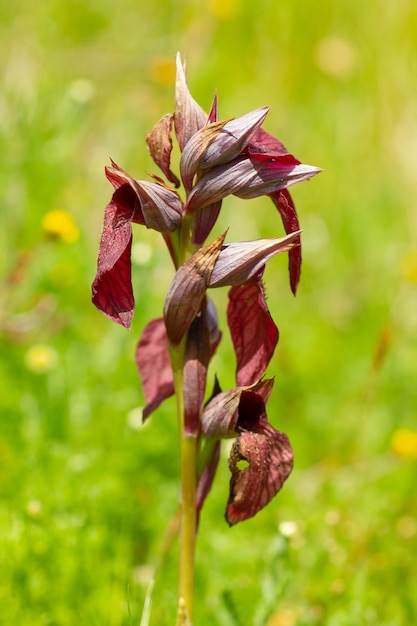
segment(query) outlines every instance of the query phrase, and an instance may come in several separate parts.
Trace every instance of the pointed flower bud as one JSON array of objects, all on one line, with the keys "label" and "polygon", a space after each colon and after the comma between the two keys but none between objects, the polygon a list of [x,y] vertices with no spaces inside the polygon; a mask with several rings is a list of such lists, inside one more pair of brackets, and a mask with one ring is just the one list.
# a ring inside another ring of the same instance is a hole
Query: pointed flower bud
[{"label": "pointed flower bud", "polygon": [[294,163],[293,158],[285,156],[261,160],[253,159],[243,154],[227,164],[217,165],[204,174],[192,190],[185,206],[185,212],[192,213],[229,195],[233,194],[246,199],[270,194],[303,180],[307,180],[318,173],[320,169],[312,166]]},{"label": "pointed flower bud", "polygon": [[267,261],[277,254],[289,250],[299,233],[292,233],[282,238],[272,239],[262,239],[253,241],[228,243],[223,245],[211,275],[209,283],[209,287],[216,287],[238,285],[243,283],[249,280],[261,270]]},{"label": "pointed flower bud", "polygon": [[204,297],[209,284],[212,271],[224,240],[225,235],[221,235],[210,245],[200,249],[178,269],[170,286],[164,305],[164,317],[168,338],[172,344],[178,345],[194,319],[199,312]]},{"label": "pointed flower bud", "polygon": [[185,147],[181,157],[180,166],[181,175],[186,191],[191,190],[193,179],[199,170],[205,170],[220,164],[229,162],[241,153],[252,136],[260,126],[266,117],[269,107],[263,107],[238,118],[227,121],[217,122],[207,125],[196,133],[192,137]]},{"label": "pointed flower bud", "polygon": [[189,140],[194,134],[206,124],[207,119],[207,115],[197,102],[193,99],[188,88],[184,67],[181,61],[181,58],[178,52],[176,62],[177,66],[176,85],[176,92],[175,97],[176,105],[174,117],[176,135],[181,152]]}]

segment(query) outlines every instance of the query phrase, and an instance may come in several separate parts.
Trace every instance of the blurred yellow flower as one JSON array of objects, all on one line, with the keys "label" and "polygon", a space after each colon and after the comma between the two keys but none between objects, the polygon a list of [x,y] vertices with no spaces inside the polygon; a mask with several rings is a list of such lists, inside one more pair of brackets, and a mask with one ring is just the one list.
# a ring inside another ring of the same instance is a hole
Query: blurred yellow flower
[{"label": "blurred yellow flower", "polygon": [[80,233],[78,226],[76,225],[72,216],[66,211],[59,209],[55,209],[46,213],[43,217],[42,222],[42,226],[45,232],[50,236],[61,240],[67,243],[73,243],[79,239]]},{"label": "blurred yellow flower", "polygon": [[240,0],[211,0],[209,4],[209,9],[213,15],[219,19],[224,19],[226,20],[232,18],[238,14],[240,10]]},{"label": "blurred yellow flower", "polygon": [[323,37],[318,43],[315,56],[316,63],[322,72],[335,77],[343,77],[349,75],[354,68],[356,55],[352,44],[347,40],[341,37],[333,35]]},{"label": "blurred yellow flower", "polygon": [[417,431],[407,428],[398,428],[393,434],[391,440],[391,448],[397,455],[405,459],[417,459]]},{"label": "blurred yellow flower", "polygon": [[297,617],[296,612],[290,609],[281,609],[274,613],[267,622],[267,626],[295,626],[297,621]]},{"label": "blurred yellow flower", "polygon": [[175,80],[176,72],[176,68],[175,59],[169,57],[160,56],[153,58],[150,64],[150,73],[153,80],[157,83],[164,85],[170,85],[174,84]]},{"label": "blurred yellow flower", "polygon": [[38,374],[43,374],[55,368],[58,362],[58,356],[55,349],[45,344],[34,344],[27,350],[25,357],[25,366],[31,371]]},{"label": "blurred yellow flower", "polygon": [[417,251],[409,251],[402,257],[400,267],[401,273],[403,278],[411,282],[417,282]]}]

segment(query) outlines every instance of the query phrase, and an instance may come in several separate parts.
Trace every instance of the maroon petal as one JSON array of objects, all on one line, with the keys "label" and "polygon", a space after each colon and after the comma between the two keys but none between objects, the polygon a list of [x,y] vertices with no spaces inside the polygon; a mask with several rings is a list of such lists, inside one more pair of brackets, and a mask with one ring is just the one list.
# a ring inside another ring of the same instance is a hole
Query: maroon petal
[{"label": "maroon petal", "polygon": [[198,246],[203,245],[216,222],[221,209],[222,201],[221,200],[207,206],[202,210],[196,212],[193,223],[192,232],[192,243]]},{"label": "maroon petal", "polygon": [[166,176],[167,180],[175,185],[175,187],[179,187],[180,182],[176,175],[170,170],[170,160],[173,147],[172,139],[171,135],[173,119],[174,118],[173,114],[167,114],[161,118],[150,132],[146,136],[146,140],[151,155],[154,161],[160,168]]},{"label": "maroon petal", "polygon": [[[296,211],[292,198],[288,190],[284,189],[269,195],[277,208],[281,216],[285,230],[287,234],[300,230],[298,217]],[[295,296],[297,289],[301,272],[301,263],[302,259],[301,244],[301,239],[299,237],[294,240],[294,244],[300,244],[289,250],[289,271],[291,289]]]},{"label": "maroon petal", "polygon": [[258,380],[263,375],[276,347],[279,336],[278,330],[269,312],[266,302],[264,288],[260,277],[256,277],[241,285],[233,287],[229,292],[229,303],[227,311],[228,321],[237,361],[236,381],[238,385],[249,385]]},{"label": "maroon petal", "polygon": [[223,245],[222,249],[218,257],[210,278],[209,287],[215,287],[239,285],[246,282],[258,273],[264,267],[265,263],[278,253],[288,251],[293,245],[298,233],[293,233],[282,238],[272,239],[263,239],[252,241],[227,243]]},{"label": "maroon petal", "polygon": [[204,399],[206,384],[207,370],[211,352],[210,347],[210,334],[207,320],[206,307],[203,303],[200,314],[194,319],[187,333],[187,338],[183,372],[184,412],[184,433],[191,435],[198,434],[200,422],[200,414]]},{"label": "maroon petal", "polygon": [[210,245],[200,249],[178,269],[170,286],[164,305],[164,318],[168,337],[172,344],[178,345],[194,319],[200,310],[202,302],[209,284],[212,271],[220,251],[225,235],[221,235]]},{"label": "maroon petal", "polygon": [[105,209],[104,225],[100,243],[97,272],[92,287],[92,300],[96,307],[111,319],[127,328],[130,328],[135,304],[131,281],[131,253],[132,237],[131,222],[143,220],[139,204],[133,190],[125,183],[115,191],[111,201]]},{"label": "maroon petal", "polygon": [[163,401],[174,393],[174,387],[173,376],[167,342],[165,326],[163,318],[158,318],[151,321],[144,329],[137,347],[135,357],[141,380],[147,405],[143,411],[143,419],[145,420]]},{"label": "maroon petal", "polygon": [[[260,127],[251,138],[246,148],[246,152],[251,155],[256,156],[266,155],[273,156],[278,156],[291,155],[281,141]],[[291,156],[296,163],[301,163],[292,154]]]},{"label": "maroon petal", "polygon": [[[229,468],[232,474],[230,482],[230,494],[226,511],[226,519],[230,526],[245,520],[253,516],[270,502],[273,497],[278,493],[291,472],[293,465],[293,453],[287,436],[283,433],[276,430],[267,422],[266,418],[261,418],[256,431],[244,431],[239,438],[234,441],[229,460]],[[247,467],[240,469],[242,461],[248,463]]]},{"label": "maroon petal", "polygon": [[206,124],[207,120],[207,115],[197,102],[192,97],[188,88],[186,80],[185,70],[181,61],[179,53],[177,57],[176,97],[175,95],[176,105],[174,117],[175,129],[178,142],[181,152],[189,140],[194,134]]},{"label": "maroon petal", "polygon": [[260,416],[265,412],[265,403],[269,396],[273,385],[274,379],[271,378],[258,381],[253,385],[237,387],[224,392],[215,392],[210,400],[204,409],[201,420],[201,425],[202,433],[207,436],[215,439],[236,437],[236,435],[243,426],[246,428],[250,427],[250,420],[253,417],[255,425]]}]

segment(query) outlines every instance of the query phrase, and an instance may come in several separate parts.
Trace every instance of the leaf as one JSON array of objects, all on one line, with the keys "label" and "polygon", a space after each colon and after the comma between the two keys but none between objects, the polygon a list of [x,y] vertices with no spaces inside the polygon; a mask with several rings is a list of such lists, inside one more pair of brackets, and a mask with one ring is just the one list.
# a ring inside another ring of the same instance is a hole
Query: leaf
[{"label": "leaf", "polygon": [[167,342],[165,326],[163,318],[157,318],[148,323],[143,331],[135,353],[135,359],[139,372],[147,405],[143,411],[143,418],[144,420],[167,398],[174,394],[174,387],[173,376]]},{"label": "leaf", "polygon": [[[239,438],[234,441],[229,460],[229,468],[232,474],[230,482],[230,493],[226,511],[226,519],[230,526],[252,517],[270,502],[273,497],[279,492],[292,470],[293,464],[293,453],[287,436],[283,433],[276,430],[267,422],[266,418],[261,418],[255,431],[243,431]],[[247,462],[247,466],[242,469],[240,467],[242,461]]]},{"label": "leaf", "polygon": [[266,303],[265,294],[261,278],[258,276],[238,286],[234,286],[229,292],[229,302],[227,310],[227,317],[237,362],[236,379],[238,385],[249,385],[258,380],[264,373],[274,352],[279,336],[278,330],[270,314]]}]

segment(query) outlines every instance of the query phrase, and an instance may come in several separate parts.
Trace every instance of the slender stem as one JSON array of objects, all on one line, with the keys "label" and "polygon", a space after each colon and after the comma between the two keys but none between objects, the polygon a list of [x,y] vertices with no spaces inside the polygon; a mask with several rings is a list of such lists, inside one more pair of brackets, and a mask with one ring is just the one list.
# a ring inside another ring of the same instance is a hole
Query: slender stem
[{"label": "slender stem", "polygon": [[183,373],[186,340],[184,339],[178,348],[171,346],[170,350],[177,404],[178,421],[180,441],[181,491],[179,541],[179,589],[177,626],[189,626],[191,621],[193,602],[196,526],[197,522],[196,503],[197,437],[185,433],[184,411]]},{"label": "slender stem", "polygon": [[[193,602],[196,528],[197,524],[196,499],[197,479],[197,436],[186,433],[185,425],[184,404],[183,373],[185,361],[185,351],[187,339],[185,335],[179,347],[170,346],[170,353],[177,405],[178,423],[180,443],[181,491],[179,541],[179,585],[177,626],[191,626]],[[190,232],[192,217],[184,215],[181,231],[179,245],[178,266],[182,265],[185,261],[189,252]]]},{"label": "slender stem", "polygon": [[197,438],[193,436],[182,436],[181,438],[181,471],[182,493],[179,550],[179,607],[184,607],[185,616],[178,619],[178,625],[191,623],[193,603],[196,526],[196,476]]}]

